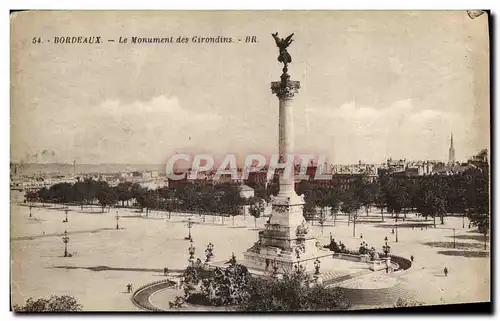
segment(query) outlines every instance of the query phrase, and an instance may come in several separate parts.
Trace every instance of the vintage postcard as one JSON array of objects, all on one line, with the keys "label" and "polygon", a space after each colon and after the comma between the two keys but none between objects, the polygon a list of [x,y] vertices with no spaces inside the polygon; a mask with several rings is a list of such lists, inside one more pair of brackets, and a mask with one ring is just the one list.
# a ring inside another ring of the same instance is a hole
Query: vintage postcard
[{"label": "vintage postcard", "polygon": [[454,311],[491,310],[490,225],[490,13],[478,10],[465,11],[28,11],[11,13],[11,93],[10,224],[11,310],[19,312],[114,311],[182,312],[187,311],[225,312],[326,311],[390,309],[419,311],[429,306],[453,304]]}]

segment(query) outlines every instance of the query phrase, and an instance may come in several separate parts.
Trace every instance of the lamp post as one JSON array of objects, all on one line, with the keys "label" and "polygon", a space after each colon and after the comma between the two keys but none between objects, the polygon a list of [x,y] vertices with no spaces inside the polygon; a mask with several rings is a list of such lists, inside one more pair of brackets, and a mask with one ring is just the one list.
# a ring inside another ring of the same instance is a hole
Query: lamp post
[{"label": "lamp post", "polygon": [[396,240],[394,241],[398,242],[398,224],[396,219],[395,231],[396,233]]},{"label": "lamp post", "polygon": [[32,215],[32,205],[30,202],[29,207],[29,216],[31,219]]},{"label": "lamp post", "polygon": [[68,222],[68,208],[65,208],[65,222]]},{"label": "lamp post", "polygon": [[118,211],[116,211],[116,229],[119,230],[119,218]]},{"label": "lamp post", "polygon": [[189,217],[187,225],[188,227],[188,236],[184,238],[186,239],[184,240],[188,240],[192,241],[191,230],[191,226],[192,228],[193,222],[191,221],[191,217],[190,219]]},{"label": "lamp post", "polygon": [[391,248],[388,244],[388,240],[387,235],[384,240],[385,241],[385,245],[381,248],[383,248],[383,251],[386,257],[388,257],[388,255],[390,252],[390,248]]},{"label": "lamp post", "polygon": [[62,238],[63,242],[65,246],[64,253],[64,257],[68,257],[67,244],[69,243],[69,239],[70,239],[66,230],[65,229],[64,236]]},{"label": "lamp post", "polygon": [[319,223],[321,227],[321,234],[323,235],[324,228],[325,218],[324,208],[321,208],[320,210]]},{"label": "lamp post", "polygon": [[356,225],[357,213],[357,209],[356,211],[353,215],[353,237],[356,237]]},{"label": "lamp post", "polygon": [[360,249],[362,253],[359,254],[366,254],[367,244],[364,240],[360,245]]},{"label": "lamp post", "polygon": [[321,263],[318,257],[314,262],[315,271],[315,275],[319,275],[320,274],[319,269],[320,271],[320,265]]},{"label": "lamp post", "polygon": [[455,237],[455,228],[453,228],[453,248],[457,247],[456,246]]},{"label": "lamp post", "polygon": [[190,256],[189,257],[189,261],[193,264],[194,264],[194,260],[195,248],[191,239],[190,243],[190,247],[189,245],[188,251]]}]

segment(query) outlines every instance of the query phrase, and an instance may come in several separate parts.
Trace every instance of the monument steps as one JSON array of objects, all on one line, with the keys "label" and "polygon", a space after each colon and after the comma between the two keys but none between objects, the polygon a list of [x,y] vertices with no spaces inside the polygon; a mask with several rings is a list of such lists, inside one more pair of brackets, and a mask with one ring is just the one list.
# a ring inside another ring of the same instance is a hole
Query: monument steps
[{"label": "monument steps", "polygon": [[387,288],[373,289],[359,289],[343,288],[344,293],[348,298],[350,302],[354,305],[358,305],[385,306],[391,306],[395,305],[399,298],[407,301],[411,301],[415,297],[415,293],[406,289],[403,283],[399,283],[392,287]]},{"label": "monument steps", "polygon": [[341,274],[337,272],[339,274],[336,278],[330,279],[326,279],[328,280],[323,279],[324,284],[327,285],[331,285],[340,283],[357,277],[367,274],[371,273],[371,271],[361,271],[351,274],[344,274],[346,273]]}]

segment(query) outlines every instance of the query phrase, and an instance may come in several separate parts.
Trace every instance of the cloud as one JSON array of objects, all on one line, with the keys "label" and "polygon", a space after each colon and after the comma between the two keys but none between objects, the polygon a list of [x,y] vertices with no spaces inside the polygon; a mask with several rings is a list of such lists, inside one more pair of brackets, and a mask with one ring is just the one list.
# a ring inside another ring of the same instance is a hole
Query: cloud
[{"label": "cloud", "polygon": [[204,139],[210,137],[212,132],[218,127],[222,118],[218,114],[200,112],[184,108],[176,97],[159,96],[147,101],[137,101],[130,103],[123,103],[119,101],[105,101],[100,104],[83,108],[66,108],[54,113],[41,112],[37,115],[33,115],[37,121],[35,128],[31,128],[29,135],[36,135],[34,145],[46,149],[58,151],[58,155],[64,155],[67,159],[58,160],[67,162],[76,159],[82,162],[94,162],[145,163],[160,163],[178,148],[189,147],[191,143],[189,137],[194,136]]},{"label": "cloud", "polygon": [[[138,101],[127,103],[115,100],[109,100],[84,108],[68,108],[57,109],[39,108],[24,117],[36,120],[33,124],[24,124],[25,128],[15,130],[23,136],[16,147],[19,155],[24,155],[32,149],[55,151],[58,162],[72,162],[74,158],[81,163],[163,163],[168,156],[175,152],[195,152],[224,153],[236,151],[243,153],[267,150],[277,150],[277,131],[259,128],[268,122],[258,118],[249,122],[243,117],[226,117],[213,111],[197,111],[187,108],[175,97],[158,96],[146,101]],[[327,154],[331,163],[353,163],[359,160],[378,163],[388,157],[416,159],[447,159],[450,132],[454,133],[457,158],[464,158],[476,151],[469,148],[466,128],[471,128],[470,120],[458,112],[423,109],[411,99],[403,99],[382,108],[363,105],[350,100],[336,108],[309,108],[305,110],[295,109],[295,149],[297,153]]]},{"label": "cloud", "polygon": [[309,137],[298,140],[297,149],[317,150],[328,153],[333,161],[339,163],[352,163],[360,160],[372,162],[381,162],[387,157],[417,159],[429,158],[433,159],[440,158],[446,160],[448,150],[450,133],[454,132],[457,155],[467,156],[469,151],[465,145],[464,128],[470,127],[469,120],[459,113],[435,110],[419,109],[410,98],[397,101],[386,107],[378,109],[370,106],[361,106],[352,101],[343,104],[337,108],[323,108],[309,109],[306,121],[298,120],[298,125],[308,126],[305,131]]}]

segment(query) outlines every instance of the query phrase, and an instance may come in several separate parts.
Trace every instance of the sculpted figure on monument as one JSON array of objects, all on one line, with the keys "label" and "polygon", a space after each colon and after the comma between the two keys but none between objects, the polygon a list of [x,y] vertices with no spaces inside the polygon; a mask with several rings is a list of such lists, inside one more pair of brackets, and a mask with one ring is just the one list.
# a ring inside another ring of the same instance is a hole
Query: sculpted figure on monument
[{"label": "sculpted figure on monument", "polygon": [[301,236],[306,235],[309,231],[309,230],[304,220],[298,227],[297,225],[296,232],[296,236]]},{"label": "sculpted figure on monument", "polygon": [[287,37],[285,38],[280,38],[278,37],[278,33],[277,32],[273,34],[272,35],[276,42],[276,44],[279,49],[279,55],[277,59],[280,63],[284,63],[286,69],[287,64],[292,62],[291,56],[290,55],[287,51],[287,47],[290,45],[293,40],[291,39],[294,34],[293,33]]}]

